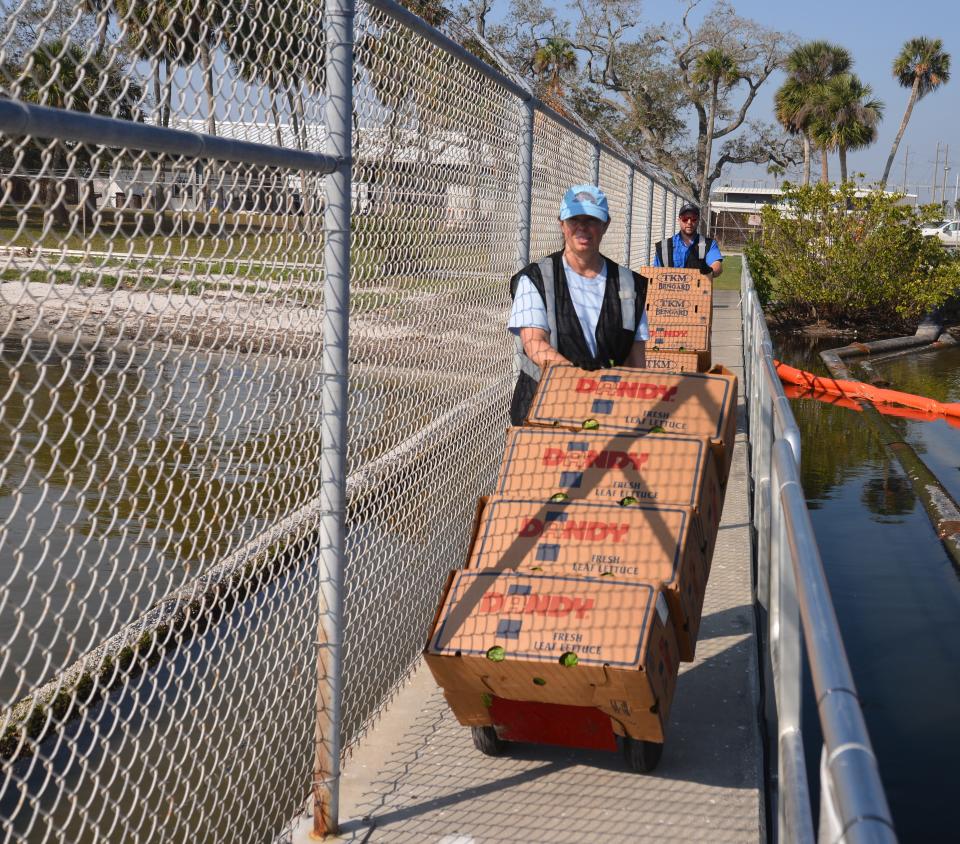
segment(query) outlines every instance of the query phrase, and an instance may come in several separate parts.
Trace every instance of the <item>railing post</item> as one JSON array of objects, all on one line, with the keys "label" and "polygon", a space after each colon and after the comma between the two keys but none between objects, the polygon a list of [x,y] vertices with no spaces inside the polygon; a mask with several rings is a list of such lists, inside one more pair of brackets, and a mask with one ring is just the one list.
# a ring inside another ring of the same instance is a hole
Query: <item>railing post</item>
[{"label": "railing post", "polygon": [[626,222],[624,253],[624,266],[630,266],[631,262],[631,244],[632,228],[633,206],[633,196],[635,171],[631,168],[628,173],[627,188],[627,203],[625,213],[625,224]]},{"label": "railing post", "polygon": [[771,570],[776,573],[771,579],[771,589],[776,589],[777,643],[775,667],[775,677],[778,724],[778,778],[780,793],[778,808],[779,840],[803,843],[814,841],[807,775],[801,740],[801,720],[802,636],[794,570],[789,555],[781,491],[783,483],[779,466],[782,462],[784,441],[780,441],[771,448],[770,470],[771,474],[770,516],[771,526]]},{"label": "railing post", "polygon": [[595,142],[592,149],[592,178],[593,184],[599,186],[600,180],[600,172],[601,150],[599,142]]},{"label": "railing post", "polygon": [[753,346],[752,338],[753,300],[753,294],[752,279],[750,275],[746,258],[744,257],[742,262],[741,277],[741,316],[744,335],[744,358],[745,394],[749,396],[752,385],[753,368],[755,357],[752,352]]},{"label": "railing post", "polygon": [[774,439],[773,398],[774,385],[771,381],[763,354],[766,350],[765,342],[760,342],[757,349],[760,360],[755,372],[756,390],[756,405],[752,410],[750,419],[751,469],[755,484],[753,518],[757,533],[757,597],[762,606],[769,609],[773,600],[774,581],[772,548],[771,498],[777,493],[771,482],[772,450]]},{"label": "railing post", "polygon": [[318,557],[320,585],[318,632],[315,753],[313,792],[313,834],[324,837],[338,832],[341,730],[343,591],[345,547],[345,510],[348,386],[348,351],[351,214],[353,35],[354,0],[327,0],[325,20],[327,100],[325,110],[329,154],[339,160],[338,169],[327,177],[324,219],[324,256],[325,274],[322,363],[321,472]]}]

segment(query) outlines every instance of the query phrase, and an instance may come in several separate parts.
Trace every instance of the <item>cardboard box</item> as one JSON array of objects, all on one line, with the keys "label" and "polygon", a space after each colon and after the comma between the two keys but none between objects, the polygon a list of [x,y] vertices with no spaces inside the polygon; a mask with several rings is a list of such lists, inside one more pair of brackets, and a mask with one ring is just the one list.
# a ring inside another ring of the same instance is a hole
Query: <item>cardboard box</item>
[{"label": "cardboard box", "polygon": [[557,427],[569,430],[582,430],[585,422],[603,433],[633,432],[643,433],[659,427],[663,433],[697,437],[705,436],[718,441],[722,451],[721,482],[725,484],[732,458],[736,426],[737,377],[721,366],[715,366],[707,373],[664,373],[620,367],[589,372],[567,365],[555,365],[548,368],[541,379],[526,420],[527,425],[538,427]]},{"label": "cardboard box", "polygon": [[639,272],[648,278],[646,302],[645,306],[650,324],[659,326],[676,325],[710,326],[712,322],[712,285],[710,279],[695,270],[668,268],[644,268]]},{"label": "cardboard box", "polygon": [[663,351],[653,351],[651,346],[645,353],[645,369],[664,372],[704,372],[710,369],[711,356],[709,351],[695,352]]},{"label": "cardboard box", "polygon": [[702,274],[696,269],[643,266],[636,271],[648,280],[647,293],[648,297],[670,296],[678,293],[687,296],[696,296],[712,299],[713,287],[712,280],[709,276]]},{"label": "cardboard box", "polygon": [[[677,351],[694,352],[698,354],[698,363],[704,359],[701,353],[710,351],[710,327],[705,325],[662,324],[651,322],[649,326],[650,338],[647,342],[646,347],[648,351]],[[703,365],[697,365],[702,370]]]},{"label": "cardboard box", "polygon": [[716,445],[708,439],[677,436],[615,434],[592,431],[570,432],[528,427],[508,429],[505,449],[494,491],[497,496],[546,500],[556,493],[566,494],[571,500],[589,500],[616,504],[629,495],[643,504],[668,504],[688,506],[699,512],[708,541],[708,558],[712,554],[723,506],[724,491],[720,479]]},{"label": "cardboard box", "polygon": [[565,572],[572,576],[611,577],[624,580],[663,583],[676,631],[682,660],[693,659],[710,564],[711,542],[700,515],[691,508],[680,505],[630,505],[592,501],[549,502],[542,499],[491,496],[483,501],[467,564],[469,570],[511,570],[524,573]]},{"label": "cardboard box", "polygon": [[[610,716],[614,731],[638,739],[663,742],[678,671],[678,648],[665,599],[657,584],[608,578],[468,569],[451,575],[425,651],[425,659],[460,723],[473,726],[490,725],[492,698],[594,707]],[[576,664],[562,664],[564,654],[576,654]]]}]

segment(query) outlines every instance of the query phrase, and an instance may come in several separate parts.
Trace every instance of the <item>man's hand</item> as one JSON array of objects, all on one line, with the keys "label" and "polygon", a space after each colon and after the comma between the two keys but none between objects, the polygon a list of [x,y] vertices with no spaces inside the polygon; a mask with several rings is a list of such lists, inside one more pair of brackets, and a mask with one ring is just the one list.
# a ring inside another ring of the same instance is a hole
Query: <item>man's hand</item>
[{"label": "man's hand", "polygon": [[548,332],[538,328],[520,328],[520,336],[526,356],[543,370],[548,366],[555,364],[567,364],[571,362],[550,345]]}]

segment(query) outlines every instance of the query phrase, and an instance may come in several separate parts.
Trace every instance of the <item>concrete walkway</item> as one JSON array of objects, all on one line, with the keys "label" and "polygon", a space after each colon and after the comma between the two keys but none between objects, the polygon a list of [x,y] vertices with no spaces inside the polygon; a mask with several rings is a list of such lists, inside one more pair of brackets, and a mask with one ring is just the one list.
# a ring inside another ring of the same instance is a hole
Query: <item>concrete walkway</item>
[{"label": "concrete walkway", "polygon": [[456,723],[426,667],[421,667],[346,763],[341,786],[342,840],[364,842],[415,842],[419,844],[492,844],[496,842],[610,842],[669,841],[750,842],[764,839],[762,751],[758,721],[758,674],[750,576],[750,535],[742,386],[743,366],[739,292],[719,292],[715,297],[714,358],[741,378],[740,424],[721,526],[706,596],[696,662],[682,665],[662,761],[652,776],[630,773],[620,755],[516,744],[505,757],[489,758],[474,750],[469,730]]}]

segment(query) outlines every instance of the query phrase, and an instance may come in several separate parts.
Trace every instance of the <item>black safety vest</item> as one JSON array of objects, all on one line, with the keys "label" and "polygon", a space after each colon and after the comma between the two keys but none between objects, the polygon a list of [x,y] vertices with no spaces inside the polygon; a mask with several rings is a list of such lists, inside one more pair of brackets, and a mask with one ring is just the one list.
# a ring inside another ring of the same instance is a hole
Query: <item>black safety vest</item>
[{"label": "black safety vest", "polygon": [[[710,265],[706,262],[705,257],[714,244],[714,240],[709,238],[705,240],[697,233],[687,252],[684,268],[693,269],[698,269],[705,274],[711,271]],[[666,267],[674,267],[674,238],[671,237],[656,243],[655,250],[661,266]],[[667,247],[667,261],[664,260],[663,247],[664,242]]]},{"label": "black safety vest", "polygon": [[[606,258],[607,270],[604,298],[595,334],[598,349],[595,355],[590,352],[571,298],[562,261],[562,251],[558,251],[539,262],[530,264],[510,279],[510,294],[514,298],[521,275],[529,277],[540,294],[547,310],[550,344],[574,365],[583,369],[592,370],[620,365],[625,361],[635,340],[636,329],[644,312],[647,284],[646,278]],[[540,377],[540,368],[524,355],[518,338],[520,371],[511,406],[511,422],[519,426],[524,421]],[[552,286],[544,277],[552,272]]]}]

